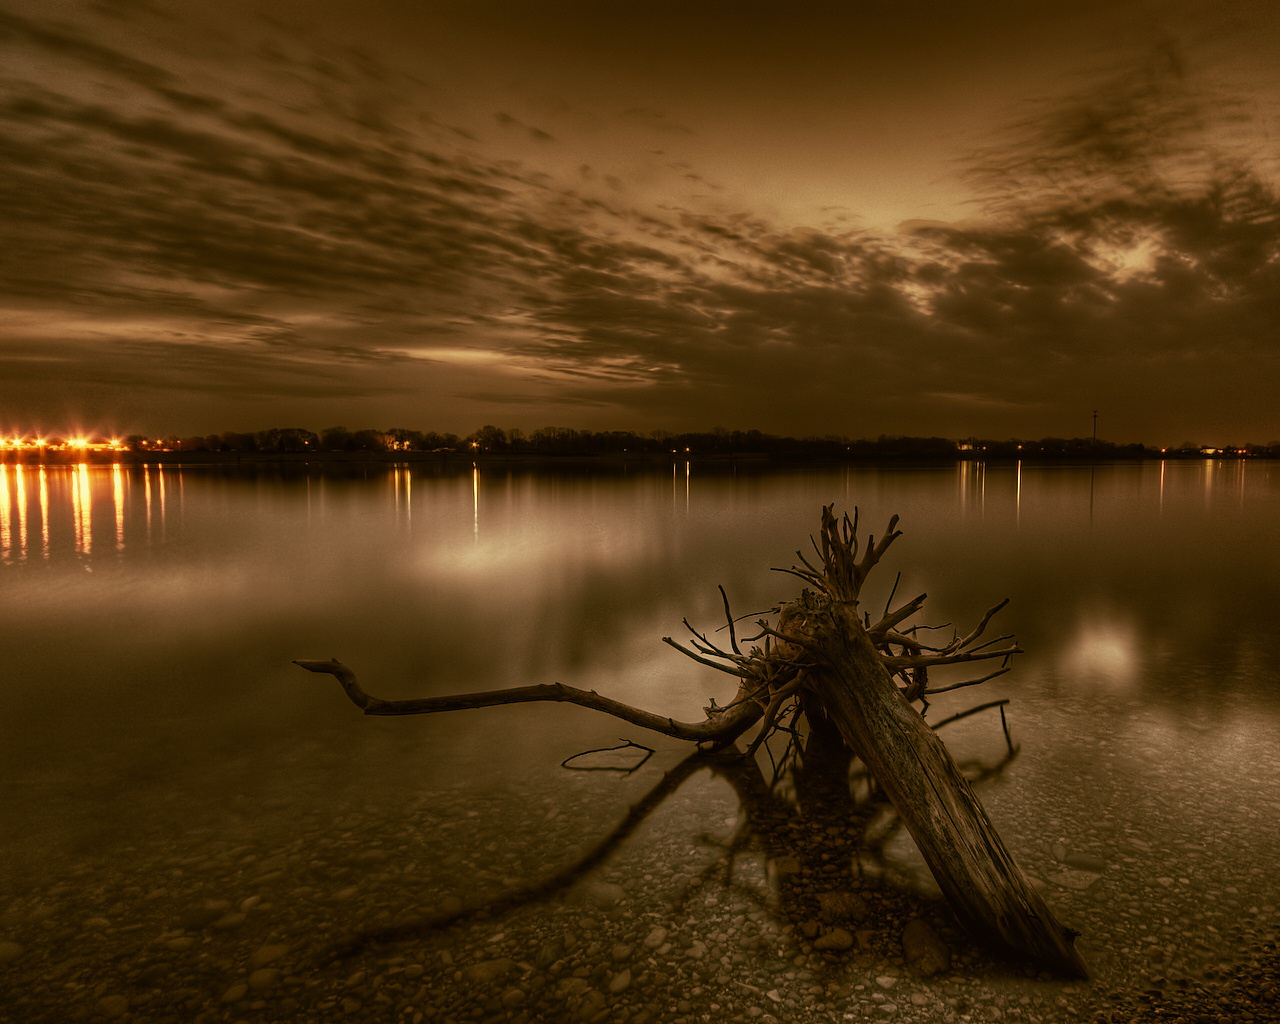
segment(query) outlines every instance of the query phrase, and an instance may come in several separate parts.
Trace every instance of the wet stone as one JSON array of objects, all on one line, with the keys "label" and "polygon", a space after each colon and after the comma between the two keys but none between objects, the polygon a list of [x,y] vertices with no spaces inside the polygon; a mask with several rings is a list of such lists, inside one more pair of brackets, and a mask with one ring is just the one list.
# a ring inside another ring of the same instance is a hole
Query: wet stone
[{"label": "wet stone", "polygon": [[116,1018],[124,1015],[129,1010],[129,1000],[125,995],[113,994],[102,997],[97,1004],[97,1008],[100,1014],[108,1018]]},{"label": "wet stone", "polygon": [[221,997],[222,1002],[227,1003],[234,1003],[244,999],[248,992],[249,988],[248,984],[244,982],[239,982],[232,985],[224,991]]},{"label": "wet stone", "polygon": [[1095,872],[1069,868],[1060,871],[1048,873],[1045,877],[1050,883],[1059,887],[1079,891],[1083,891],[1092,887],[1099,880],[1100,875]]},{"label": "wet stone", "polygon": [[850,949],[854,944],[854,936],[844,928],[836,927],[816,939],[813,944],[815,950],[826,951],[842,951]]},{"label": "wet stone", "polygon": [[489,985],[498,980],[505,978],[516,968],[516,964],[510,958],[499,958],[473,964],[463,969],[463,978],[467,983],[477,986]]},{"label": "wet stone", "polygon": [[632,975],[630,969],[624,969],[613,977],[610,981],[608,987],[611,994],[618,994],[626,990],[632,984]]},{"label": "wet stone", "polygon": [[659,948],[666,941],[668,934],[668,930],[664,927],[658,926],[653,928],[643,941],[643,945],[648,949],[653,950]]},{"label": "wet stone", "polygon": [[930,977],[941,972],[949,970],[951,965],[951,951],[925,919],[917,918],[909,922],[902,932],[901,939],[904,957],[908,966],[913,972],[922,977]]},{"label": "wet stone", "polygon": [[221,918],[227,913],[230,907],[229,901],[223,900],[210,900],[200,904],[191,905],[180,914],[179,924],[184,930],[193,931],[202,930]]},{"label": "wet stone", "polygon": [[281,977],[281,972],[273,968],[259,968],[249,975],[247,981],[249,988],[255,991],[264,991],[274,987]]},{"label": "wet stone", "polygon": [[837,891],[820,893],[817,897],[821,916],[825,921],[833,923],[859,923],[867,916],[868,907],[863,897],[856,893]]},{"label": "wet stone", "polygon": [[248,964],[250,972],[278,960],[288,952],[290,947],[284,944],[269,944],[260,947],[250,956]]},{"label": "wet stone", "polygon": [[1102,873],[1106,868],[1106,860],[1096,855],[1081,853],[1073,853],[1066,856],[1062,861],[1067,867],[1083,871]]}]

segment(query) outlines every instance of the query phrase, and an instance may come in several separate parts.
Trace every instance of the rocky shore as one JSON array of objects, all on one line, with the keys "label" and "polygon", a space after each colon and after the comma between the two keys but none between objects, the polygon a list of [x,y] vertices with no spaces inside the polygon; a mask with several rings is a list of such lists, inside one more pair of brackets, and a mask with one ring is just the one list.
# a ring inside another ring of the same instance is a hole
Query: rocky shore
[{"label": "rocky shore", "polygon": [[832,1021],[1203,1022],[1280,1020],[1274,905],[1265,901],[1264,868],[1249,883],[1229,884],[1242,867],[1227,863],[1215,879],[1212,842],[1191,840],[1175,856],[1198,871],[1195,897],[1179,874],[1160,874],[1141,838],[1121,844],[1099,826],[1065,821],[1032,852],[1027,865],[1066,920],[1082,930],[1081,947],[1095,972],[1091,981],[1067,983],[1015,967],[969,941],[943,904],[913,885],[909,859],[895,872],[857,871],[857,836],[801,818],[778,823],[774,843],[796,851],[779,857],[748,841],[734,849],[739,809],[728,789],[693,781],[596,868],[562,890],[491,915],[481,910],[440,929],[425,928],[378,942],[378,930],[424,915],[458,913],[543,876],[590,846],[618,816],[612,782],[577,779],[550,796],[536,784],[482,797],[461,788],[379,803],[353,799],[329,813],[289,814],[293,836],[269,841],[248,821],[240,834],[146,834],[28,875],[0,898],[0,1021],[27,1024],[73,1021],[218,1022],[352,1021],[457,1024],[464,1022],[828,1022]]}]

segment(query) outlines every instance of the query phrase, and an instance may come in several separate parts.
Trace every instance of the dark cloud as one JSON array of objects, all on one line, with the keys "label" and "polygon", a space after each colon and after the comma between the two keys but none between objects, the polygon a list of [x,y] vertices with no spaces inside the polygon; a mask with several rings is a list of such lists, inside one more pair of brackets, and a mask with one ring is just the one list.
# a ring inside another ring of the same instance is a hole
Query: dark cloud
[{"label": "dark cloud", "polygon": [[[414,396],[424,409],[499,403],[514,415],[551,407],[598,427],[733,425],[799,433],[1060,433],[1086,410],[1104,405],[1119,439],[1148,439],[1232,407],[1238,429],[1273,437],[1269,410],[1280,357],[1272,340],[1280,299],[1280,203],[1262,175],[1238,153],[1209,146],[1237,107],[1205,100],[1174,46],[1165,46],[1140,68],[1031,111],[969,165],[985,209],[971,224],[908,224],[897,234],[784,225],[771,215],[688,198],[686,184],[706,185],[699,168],[676,160],[660,172],[685,182],[677,193],[656,188],[647,165],[623,181],[603,164],[555,158],[550,134],[507,111],[492,115],[514,152],[418,110],[407,120],[390,72],[367,55],[268,39],[254,88],[219,88],[202,74],[181,75],[66,26],[49,27],[2,15],[0,46],[50,59],[58,72],[0,79],[0,300],[16,327],[0,350],[0,402],[33,410],[52,387],[87,403],[170,401],[184,393],[247,401],[366,400]],[[667,123],[662,114],[636,107],[621,119],[650,127]],[[108,86],[89,95],[69,85],[87,72]],[[272,98],[277,79],[299,102]]]}]

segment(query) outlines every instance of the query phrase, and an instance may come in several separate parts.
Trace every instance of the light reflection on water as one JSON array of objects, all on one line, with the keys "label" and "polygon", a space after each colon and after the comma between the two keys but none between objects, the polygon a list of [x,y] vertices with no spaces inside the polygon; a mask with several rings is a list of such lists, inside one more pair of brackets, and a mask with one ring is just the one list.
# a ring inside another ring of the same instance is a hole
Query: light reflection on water
[{"label": "light reflection on water", "polygon": [[[985,695],[1012,697],[1011,722],[1024,754],[983,796],[1017,852],[1034,862],[1048,842],[1088,840],[1116,858],[1134,839],[1154,847],[1152,872],[1187,878],[1186,851],[1166,844],[1179,863],[1158,864],[1168,836],[1217,833],[1244,858],[1277,859],[1280,839],[1249,814],[1253,800],[1280,807],[1277,606],[1280,602],[1280,467],[1264,463],[1158,463],[1096,467],[965,464],[931,469],[707,467],[681,461],[667,467],[348,466],[306,470],[0,465],[0,646],[5,658],[6,711],[0,729],[0,769],[12,793],[4,808],[1,887],[129,845],[163,844],[194,829],[246,832],[264,841],[388,778],[409,779],[421,793],[452,785],[499,793],[516,777],[553,795],[565,784],[553,767],[574,751],[617,741],[618,724],[571,708],[484,712],[410,721],[362,719],[336,689],[299,676],[292,658],[337,656],[355,668],[371,691],[391,697],[560,680],[683,718],[698,718],[708,697],[727,698],[727,689],[660,643],[687,616],[697,626],[719,624],[721,582],[740,613],[764,610],[791,593],[790,578],[772,572],[808,541],[822,503],[861,507],[863,535],[900,513],[904,531],[868,602],[883,602],[899,568],[898,596],[929,592],[926,621],[967,627],[1001,597],[1013,599],[996,622],[1028,651]],[[958,751],[990,750],[990,725],[975,719],[954,732]],[[1077,918],[1093,913],[1088,895],[1069,895]],[[961,690],[938,713],[975,702]],[[603,805],[602,828],[623,806]]]}]

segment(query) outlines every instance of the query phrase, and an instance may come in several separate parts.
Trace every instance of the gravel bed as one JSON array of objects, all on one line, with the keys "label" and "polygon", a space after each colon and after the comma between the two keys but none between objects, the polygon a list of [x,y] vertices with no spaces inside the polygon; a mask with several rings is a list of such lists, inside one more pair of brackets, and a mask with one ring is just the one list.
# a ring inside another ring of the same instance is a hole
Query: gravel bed
[{"label": "gravel bed", "polygon": [[465,786],[386,804],[353,800],[329,813],[300,815],[287,842],[258,841],[252,819],[236,835],[156,833],[79,857],[0,895],[0,1020],[22,1024],[98,1020],[199,1022],[337,1021],[422,1022],[792,1022],[845,1021],[1278,1021],[1275,916],[1266,866],[1235,862],[1202,836],[1175,850],[1189,874],[1164,874],[1140,837],[1119,840],[1107,822],[1057,819],[1056,830],[1020,856],[1061,917],[1082,931],[1081,947],[1095,972],[1090,982],[1065,982],[1014,967],[962,935],[943,902],[931,896],[908,850],[893,864],[860,864],[860,834],[799,817],[773,824],[769,853],[757,843],[730,850],[740,811],[732,791],[710,779],[692,779],[600,864],[564,890],[491,916],[482,912],[445,927],[333,954],[351,932],[393,925],[416,913],[455,913],[554,872],[591,848],[654,778],[642,772],[633,780],[576,776],[553,791],[535,781],[479,796]]}]

